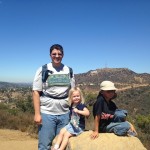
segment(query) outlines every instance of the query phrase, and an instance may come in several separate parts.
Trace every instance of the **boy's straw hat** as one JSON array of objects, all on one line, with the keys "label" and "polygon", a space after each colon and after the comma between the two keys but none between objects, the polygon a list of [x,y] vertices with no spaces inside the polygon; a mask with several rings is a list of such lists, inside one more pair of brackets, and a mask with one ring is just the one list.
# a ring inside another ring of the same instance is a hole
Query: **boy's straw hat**
[{"label": "boy's straw hat", "polygon": [[110,90],[117,90],[117,88],[115,87],[113,82],[109,81],[103,81],[100,85],[100,90],[105,90],[103,91]]}]

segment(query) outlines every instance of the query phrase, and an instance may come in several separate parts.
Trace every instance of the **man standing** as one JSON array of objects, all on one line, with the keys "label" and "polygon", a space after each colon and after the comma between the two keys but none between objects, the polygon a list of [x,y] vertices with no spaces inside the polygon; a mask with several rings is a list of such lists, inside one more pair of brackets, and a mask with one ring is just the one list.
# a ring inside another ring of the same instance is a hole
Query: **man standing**
[{"label": "man standing", "polygon": [[68,97],[68,93],[70,89],[70,88],[75,86],[75,82],[73,72],[71,68],[61,63],[64,55],[63,47],[59,44],[55,44],[50,47],[50,57],[52,61],[52,62],[40,67],[37,71],[34,78],[33,85],[33,100],[35,113],[34,120],[35,122],[38,126],[38,135],[39,137],[38,150],[49,150],[52,144],[52,142],[55,137],[59,132],[61,128],[62,128],[68,123],[69,119],[69,112]]}]

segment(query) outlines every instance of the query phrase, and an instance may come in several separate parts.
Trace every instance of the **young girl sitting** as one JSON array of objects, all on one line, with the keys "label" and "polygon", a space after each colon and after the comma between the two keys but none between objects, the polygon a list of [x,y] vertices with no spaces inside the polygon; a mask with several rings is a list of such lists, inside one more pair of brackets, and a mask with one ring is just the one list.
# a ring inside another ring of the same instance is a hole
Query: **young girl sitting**
[{"label": "young girl sitting", "polygon": [[94,130],[92,134],[91,133],[91,138],[94,139],[98,137],[100,132],[114,133],[121,136],[123,135],[136,136],[137,134],[132,124],[127,121],[126,122],[127,111],[125,110],[118,109],[116,105],[112,100],[112,99],[116,98],[116,90],[117,90],[113,83],[110,81],[103,81],[100,85],[100,91],[96,101],[93,107],[94,125]]},{"label": "young girl sitting", "polygon": [[57,140],[54,146],[55,147],[51,149],[54,150],[64,150],[66,148],[68,141],[70,137],[79,135],[80,134],[84,131],[85,127],[85,117],[89,116],[90,113],[86,106],[84,104],[84,99],[81,90],[77,87],[73,88],[69,91],[69,101],[71,105],[70,108],[70,122],[63,128],[61,130],[57,138]]}]

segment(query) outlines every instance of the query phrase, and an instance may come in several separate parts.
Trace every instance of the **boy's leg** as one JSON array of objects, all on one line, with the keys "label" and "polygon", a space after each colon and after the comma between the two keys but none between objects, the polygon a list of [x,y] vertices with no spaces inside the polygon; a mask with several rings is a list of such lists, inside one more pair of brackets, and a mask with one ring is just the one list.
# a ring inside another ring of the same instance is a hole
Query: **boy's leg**
[{"label": "boy's leg", "polygon": [[113,122],[124,122],[126,120],[127,112],[126,110],[117,109],[115,112],[113,120]]},{"label": "boy's leg", "polygon": [[124,122],[114,123],[110,123],[106,128],[106,132],[112,133],[112,132],[116,134],[117,135],[127,135],[127,131],[130,129],[130,124],[126,121]]}]

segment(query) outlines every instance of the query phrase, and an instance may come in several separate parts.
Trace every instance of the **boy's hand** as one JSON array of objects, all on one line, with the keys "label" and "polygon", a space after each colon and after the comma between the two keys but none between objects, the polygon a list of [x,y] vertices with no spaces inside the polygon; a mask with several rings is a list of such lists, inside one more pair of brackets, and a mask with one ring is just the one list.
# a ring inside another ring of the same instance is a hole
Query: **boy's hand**
[{"label": "boy's hand", "polygon": [[92,131],[94,132],[90,135],[91,139],[95,139],[98,138],[99,134],[98,132],[94,131]]},{"label": "boy's hand", "polygon": [[115,116],[110,114],[104,113],[101,114],[101,119],[107,119],[108,121],[109,118],[113,118]]}]

